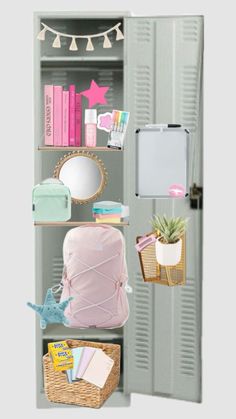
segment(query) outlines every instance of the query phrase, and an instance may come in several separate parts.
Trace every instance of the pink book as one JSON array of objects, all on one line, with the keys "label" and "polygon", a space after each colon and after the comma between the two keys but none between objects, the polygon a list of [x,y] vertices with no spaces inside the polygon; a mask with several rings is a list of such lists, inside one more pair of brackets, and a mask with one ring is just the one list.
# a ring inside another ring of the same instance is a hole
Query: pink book
[{"label": "pink book", "polygon": [[62,103],[63,101],[62,110],[63,117],[62,126],[62,145],[65,146],[69,146],[69,91],[63,91],[62,96]]},{"label": "pink book", "polygon": [[61,146],[62,144],[62,86],[54,86],[54,146]]},{"label": "pink book", "polygon": [[75,98],[76,96],[75,85],[70,85],[69,88],[69,145],[71,146],[75,146]]},{"label": "pink book", "polygon": [[75,107],[75,144],[77,147],[81,146],[81,136],[82,118],[82,95],[77,93],[76,92]]},{"label": "pink book", "polygon": [[44,88],[44,139],[45,145],[53,146],[53,85],[45,85]]}]

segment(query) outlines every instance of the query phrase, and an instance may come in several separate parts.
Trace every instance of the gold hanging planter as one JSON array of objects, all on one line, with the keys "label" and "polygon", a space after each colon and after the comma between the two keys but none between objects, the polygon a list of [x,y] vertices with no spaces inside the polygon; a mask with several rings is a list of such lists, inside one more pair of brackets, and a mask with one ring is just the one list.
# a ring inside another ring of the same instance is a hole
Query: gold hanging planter
[{"label": "gold hanging planter", "polygon": [[[159,264],[156,259],[156,254],[155,243],[153,243],[144,248],[141,252],[138,253],[143,278],[145,283],[146,282],[156,283],[169,286],[185,285],[186,281],[186,238],[184,234],[181,238],[182,240],[182,244],[181,257],[180,261],[177,265],[173,266],[164,266]],[[139,235],[136,240],[137,244],[141,238]],[[154,233],[148,233],[147,237],[152,234]]]}]

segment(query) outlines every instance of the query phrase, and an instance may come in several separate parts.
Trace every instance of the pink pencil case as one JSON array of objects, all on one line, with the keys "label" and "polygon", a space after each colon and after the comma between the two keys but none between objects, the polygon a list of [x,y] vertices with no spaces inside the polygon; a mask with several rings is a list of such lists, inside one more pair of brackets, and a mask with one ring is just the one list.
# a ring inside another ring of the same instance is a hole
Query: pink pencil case
[{"label": "pink pencil case", "polygon": [[156,238],[154,234],[152,234],[148,236],[143,236],[135,246],[136,250],[139,252],[143,250],[143,249],[156,241]]}]

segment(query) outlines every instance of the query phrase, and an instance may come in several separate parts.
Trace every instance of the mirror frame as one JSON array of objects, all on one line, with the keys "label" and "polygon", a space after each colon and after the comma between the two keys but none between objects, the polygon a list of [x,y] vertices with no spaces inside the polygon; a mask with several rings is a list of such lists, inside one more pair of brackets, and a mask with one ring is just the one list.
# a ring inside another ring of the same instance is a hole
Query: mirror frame
[{"label": "mirror frame", "polygon": [[82,150],[80,151],[74,151],[66,154],[61,158],[60,159],[56,165],[54,170],[53,177],[59,179],[61,169],[66,162],[72,158],[81,156],[82,157],[86,157],[92,159],[97,165],[100,171],[101,175],[101,183],[96,193],[90,197],[85,199],[79,199],[72,197],[71,198],[73,203],[78,204],[85,204],[92,201],[96,200],[98,196],[100,196],[105,188],[107,184],[108,180],[108,173],[106,169],[102,160],[97,157],[97,155],[87,151]]}]

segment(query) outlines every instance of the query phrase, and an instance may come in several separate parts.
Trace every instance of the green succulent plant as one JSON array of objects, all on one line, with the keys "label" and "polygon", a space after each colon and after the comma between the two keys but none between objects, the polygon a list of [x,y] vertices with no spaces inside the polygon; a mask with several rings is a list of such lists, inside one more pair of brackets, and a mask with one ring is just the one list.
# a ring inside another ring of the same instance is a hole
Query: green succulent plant
[{"label": "green succulent plant", "polygon": [[188,219],[186,218],[181,217],[171,218],[167,218],[164,214],[163,216],[157,215],[155,215],[151,221],[152,225],[153,231],[161,235],[161,241],[166,244],[175,243],[179,240],[181,236],[185,233],[187,226]]}]

